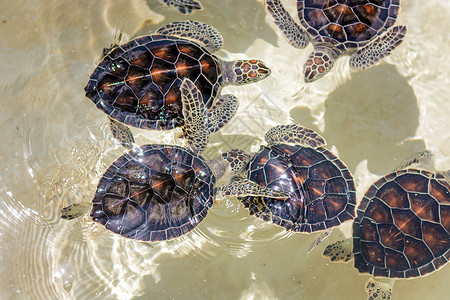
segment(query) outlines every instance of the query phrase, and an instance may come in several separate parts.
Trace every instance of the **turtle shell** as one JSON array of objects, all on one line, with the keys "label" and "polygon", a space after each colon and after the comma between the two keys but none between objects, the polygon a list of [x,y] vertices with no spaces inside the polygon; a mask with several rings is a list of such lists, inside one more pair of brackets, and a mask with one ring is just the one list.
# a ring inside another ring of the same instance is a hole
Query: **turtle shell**
[{"label": "turtle shell", "polygon": [[355,188],[353,178],[347,167],[333,154],[323,147],[315,149],[304,147],[280,144],[270,147],[262,147],[258,153],[254,156],[249,165],[247,178],[259,184],[291,195],[290,199],[282,200],[265,197],[243,197],[239,199],[249,208],[251,214],[295,232],[313,232],[337,226],[343,222],[354,218],[356,202],[355,197]]},{"label": "turtle shell", "polygon": [[199,89],[207,108],[211,107],[212,103],[219,91],[221,79],[221,62],[205,48],[195,41],[173,36],[154,34],[137,38],[125,44],[114,49],[106,55],[92,74],[88,83],[85,88],[86,96],[94,102],[97,107],[116,120],[131,126],[147,129],[171,129],[184,125],[182,109],[180,86],[184,78],[190,79]]},{"label": "turtle shell", "polygon": [[297,0],[297,5],[299,17],[302,25],[307,31],[316,43],[325,42],[334,45],[341,50],[354,49],[362,46],[366,44],[373,38],[383,32],[395,23],[399,10],[399,0]]},{"label": "turtle shell", "polygon": [[355,259],[355,267],[362,273],[367,273],[377,276],[401,278],[419,277],[437,270],[450,260],[450,186],[442,175],[415,169],[407,169],[391,173],[376,181],[368,190],[358,208],[357,215],[353,225],[353,252]]},{"label": "turtle shell", "polygon": [[90,216],[97,222],[103,225],[109,230],[128,238],[146,241],[160,241],[175,238],[187,233],[203,220],[212,204],[214,191],[215,177],[203,158],[186,149],[177,146],[157,145],[144,145],[138,150],[132,150],[118,158],[105,172],[98,185],[93,201],[93,206]]}]

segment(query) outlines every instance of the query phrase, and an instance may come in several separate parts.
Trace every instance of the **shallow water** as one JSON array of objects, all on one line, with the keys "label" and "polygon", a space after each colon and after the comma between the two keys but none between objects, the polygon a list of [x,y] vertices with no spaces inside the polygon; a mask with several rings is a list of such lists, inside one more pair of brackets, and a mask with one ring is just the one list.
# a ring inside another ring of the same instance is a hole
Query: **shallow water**
[{"label": "shallow water", "polygon": [[[2,102],[0,117],[2,121],[0,153],[0,296],[5,299],[132,299],[365,299],[364,283],[369,276],[360,276],[351,264],[333,264],[321,256],[326,245],[351,234],[351,224],[344,224],[312,252],[306,254],[314,235],[288,233],[280,228],[256,219],[233,197],[221,200],[213,206],[205,220],[188,235],[172,241],[150,244],[120,238],[85,218],[71,221],[60,220],[59,209],[71,203],[91,199],[99,179],[108,166],[125,150],[110,137],[106,116],[84,97],[83,89],[102,52],[122,32],[122,40],[156,30],[160,25],[187,18],[156,0],[114,1],[28,1],[0,2],[0,87]],[[375,179],[389,172],[406,156],[413,152],[427,148],[436,154],[436,169],[450,169],[450,97],[449,20],[450,3],[440,0],[404,0],[398,23],[408,25],[408,33],[404,43],[379,65],[362,72],[350,71],[347,57],[339,59],[331,74],[312,84],[303,84],[302,66],[312,46],[304,50],[293,49],[283,38],[264,9],[262,0],[203,0],[204,10],[187,17],[214,25],[224,35],[225,47],[217,55],[225,60],[252,57],[262,59],[272,70],[272,76],[261,82],[240,87],[226,87],[222,93],[234,93],[240,99],[240,107],[236,117],[222,130],[212,136],[204,157],[211,158],[220,152],[238,147],[247,151],[258,149],[265,131],[274,125],[295,122],[317,130],[327,139],[329,147],[345,161],[355,176],[358,200]],[[450,278],[450,266],[424,278],[396,281],[392,299],[445,299]],[[183,145],[174,132],[159,133],[133,129],[138,144],[161,142]],[[286,5],[293,11],[295,1],[286,1]]]}]

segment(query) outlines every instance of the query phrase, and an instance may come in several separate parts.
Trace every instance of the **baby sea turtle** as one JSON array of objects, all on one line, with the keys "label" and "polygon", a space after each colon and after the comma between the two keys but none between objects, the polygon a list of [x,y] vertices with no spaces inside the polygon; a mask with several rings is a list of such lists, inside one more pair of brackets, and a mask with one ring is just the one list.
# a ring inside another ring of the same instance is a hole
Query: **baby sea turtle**
[{"label": "baby sea turtle", "polygon": [[357,210],[357,216],[353,225],[353,237],[348,240],[340,241],[327,247],[323,253],[333,261],[349,261],[353,256],[355,268],[361,273],[367,273],[373,276],[366,284],[366,289],[369,299],[390,299],[394,279],[422,277],[443,267],[450,259],[450,172],[432,172],[432,154],[428,150],[414,154],[393,172],[374,182],[365,194]]},{"label": "baby sea turtle", "polygon": [[201,4],[199,1],[193,0],[159,0],[168,6],[172,6],[176,8],[179,11],[184,14],[188,14],[192,13],[193,10],[201,10],[202,8]]},{"label": "baby sea turtle", "polygon": [[[203,220],[212,204],[217,191],[215,187],[216,179],[223,176],[241,172],[247,163],[247,156],[241,155],[239,149],[219,155],[215,160],[207,162],[199,153],[205,146],[203,136],[206,132],[207,114],[203,103],[195,95],[200,92],[193,82],[185,78],[180,88],[185,103],[183,112],[185,117],[188,134],[187,138],[189,149],[178,146],[162,145],[148,145],[133,147],[133,140],[131,132],[127,127],[116,121],[112,121],[113,130],[117,131],[116,136],[122,138],[122,143],[132,149],[117,159],[106,171],[100,180],[92,203],[77,203],[61,209],[61,218],[70,219],[83,215],[91,208],[90,217],[107,229],[128,238],[154,242],[176,238],[189,232]],[[276,197],[287,197],[284,193],[267,189],[261,190],[258,186],[258,191],[268,196]],[[252,195],[245,191],[237,191],[236,195]]]},{"label": "baby sea turtle", "polygon": [[[332,153],[323,147],[326,143],[322,137],[313,131],[298,125],[279,125],[266,132],[265,139],[269,145],[262,146],[258,152],[253,155],[247,167],[247,175],[244,182],[237,181],[232,184],[244,186],[246,182],[253,182],[260,186],[288,194],[288,199],[277,199],[270,197],[259,196],[239,197],[245,207],[249,208],[250,214],[283,227],[288,230],[296,232],[311,232],[322,231],[313,244],[311,250],[329,234],[332,228],[339,225],[345,221],[354,219],[356,202],[355,197],[355,187],[352,175],[345,164]],[[258,194],[257,190],[252,194]]]},{"label": "baby sea turtle", "polygon": [[406,33],[406,26],[393,26],[399,13],[399,0],[297,0],[297,9],[302,28],[298,25],[285,9],[279,0],[266,0],[266,7],[290,44],[298,48],[305,48],[310,40],[315,49],[309,56],[304,66],[305,82],[312,82],[324,76],[333,66],[336,59],[342,55],[350,55],[350,65],[353,69],[362,70],[371,66],[386,56],[401,43]]},{"label": "baby sea turtle", "polygon": [[219,32],[212,26],[195,21],[184,21],[171,23],[157,30],[155,34],[139,37],[110,51],[97,66],[85,88],[86,96],[92,100],[98,108],[114,119],[127,125],[145,129],[171,129],[185,125],[182,110],[182,95],[179,90],[183,79],[187,78],[195,84],[199,91],[198,95],[202,100],[209,114],[207,130],[212,133],[224,126],[234,115],[239,104],[234,95],[220,95],[221,86],[232,84],[238,85],[258,81],[268,76],[271,72],[260,60],[223,61],[211,53],[220,49],[223,44],[223,39]]}]

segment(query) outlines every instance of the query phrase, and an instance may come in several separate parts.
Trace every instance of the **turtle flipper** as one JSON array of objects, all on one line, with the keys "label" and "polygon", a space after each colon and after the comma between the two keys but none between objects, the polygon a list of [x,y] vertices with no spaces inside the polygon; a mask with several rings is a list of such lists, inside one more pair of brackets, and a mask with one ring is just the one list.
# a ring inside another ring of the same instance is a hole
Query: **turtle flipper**
[{"label": "turtle flipper", "polygon": [[329,257],[331,261],[340,261],[347,262],[351,259],[353,258],[352,247],[352,239],[350,238],[348,239],[339,241],[326,247],[323,253],[323,256]]},{"label": "turtle flipper", "polygon": [[322,231],[318,233],[310,246],[307,253],[309,253],[315,248],[325,239],[331,234],[332,230],[332,228],[328,228],[328,229]]},{"label": "turtle flipper", "polygon": [[229,151],[219,155],[208,163],[208,164],[215,174],[216,178],[221,178],[226,174],[232,178],[241,174],[242,174],[249,162],[251,157],[243,151],[238,149],[233,149]]},{"label": "turtle flipper", "polygon": [[389,278],[375,278],[371,277],[366,283],[366,285],[365,289],[368,295],[368,299],[373,300],[389,300],[391,299],[392,289],[394,281],[395,280],[393,280]]},{"label": "turtle flipper", "polygon": [[416,152],[409,156],[401,163],[395,168],[395,171],[415,166],[427,169],[433,169],[434,161],[434,156],[432,152],[428,150],[423,150],[425,151]]},{"label": "turtle flipper", "polygon": [[275,21],[275,23],[280,29],[285,37],[291,45],[297,48],[305,48],[309,42],[307,32],[298,25],[285,9],[279,0],[265,0],[266,7],[269,12],[272,16]]},{"label": "turtle flipper", "polygon": [[173,35],[192,39],[202,44],[207,49],[212,52],[219,50],[223,45],[223,38],[219,31],[215,28],[207,24],[196,21],[186,20],[188,21],[177,22],[173,22],[166,25],[158,29],[156,33],[167,35]]},{"label": "turtle flipper", "polygon": [[215,132],[220,129],[227,124],[236,113],[239,106],[239,104],[237,99],[234,95],[228,94],[227,95],[223,95],[217,99],[207,113],[208,121],[207,126],[210,134],[211,133]]},{"label": "turtle flipper", "polygon": [[449,184],[450,184],[450,170],[445,171],[441,172],[444,177]]},{"label": "turtle flipper", "polygon": [[227,185],[219,187],[218,192],[224,195],[233,195],[239,197],[247,197],[251,196],[262,197],[268,197],[283,200],[290,198],[289,194],[279,191],[277,191],[267,187],[259,185],[256,183],[247,179],[240,179],[242,180],[235,181]]},{"label": "turtle flipper", "polygon": [[85,202],[81,202],[79,203],[75,203],[61,209],[61,218],[69,220],[80,217],[81,216],[87,213],[92,206],[92,203]]},{"label": "turtle flipper", "polygon": [[363,70],[371,66],[386,56],[390,54],[392,50],[396,48],[402,41],[407,31],[406,26],[395,26],[390,29],[383,35],[379,37],[372,42],[365,46],[359,49],[358,51],[351,55],[350,62],[350,66],[354,69]]},{"label": "turtle flipper", "polygon": [[193,82],[189,79],[185,78],[180,87],[183,107],[182,110],[185,122],[184,135],[186,137],[188,146],[193,152],[198,153],[202,152],[208,141],[209,132],[207,128],[206,109],[200,92]]},{"label": "turtle flipper", "polygon": [[120,142],[124,147],[131,149],[133,148],[134,140],[133,134],[132,133],[130,129],[125,125],[109,117],[108,118],[110,122],[110,129],[114,138]]},{"label": "turtle flipper", "polygon": [[295,144],[304,146],[314,148],[320,147],[326,145],[326,141],[318,134],[312,130],[299,125],[278,125],[269,130],[265,135],[265,139],[269,145],[278,144]]},{"label": "turtle flipper", "polygon": [[202,8],[201,3],[195,0],[161,0],[163,3],[169,6],[173,6],[174,7],[182,13],[184,14],[188,14],[192,13],[193,10],[201,10]]}]

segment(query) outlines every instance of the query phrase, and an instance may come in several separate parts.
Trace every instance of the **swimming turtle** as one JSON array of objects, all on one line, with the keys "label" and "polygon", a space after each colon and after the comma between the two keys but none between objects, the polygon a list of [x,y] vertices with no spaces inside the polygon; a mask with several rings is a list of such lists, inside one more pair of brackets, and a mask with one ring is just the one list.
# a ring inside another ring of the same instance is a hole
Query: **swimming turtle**
[{"label": "swimming turtle", "polygon": [[304,66],[305,82],[312,82],[324,76],[333,66],[336,59],[342,55],[350,55],[350,65],[353,69],[362,70],[371,66],[386,56],[401,43],[406,33],[406,26],[393,26],[399,13],[399,0],[297,0],[298,15],[301,25],[300,27],[283,7],[280,0],[265,0],[266,7],[285,37],[292,46],[299,48],[305,48],[310,41],[315,49],[309,56]]},{"label": "swimming turtle", "polygon": [[342,261],[346,262],[354,257],[354,267],[361,273],[367,273],[373,276],[366,284],[366,289],[369,299],[390,299],[393,285],[395,279],[423,277],[443,267],[450,259],[450,171],[442,172],[433,171],[433,155],[428,151],[422,151],[411,156],[394,171],[377,180],[366,192],[357,210],[357,217],[353,224],[353,238],[329,245],[323,253],[333,261]]},{"label": "swimming turtle", "polygon": [[195,0],[159,0],[168,6],[172,6],[176,8],[179,11],[184,14],[188,14],[192,13],[193,10],[201,10],[202,6],[200,2]]},{"label": "swimming turtle", "polygon": [[238,101],[234,95],[220,95],[221,86],[232,84],[239,85],[258,81],[270,75],[270,69],[257,59],[230,61],[223,61],[211,53],[222,48],[223,39],[219,32],[212,26],[195,21],[172,22],[160,28],[153,34],[139,37],[112,49],[102,60],[92,74],[85,88],[86,96],[93,101],[98,108],[114,119],[127,125],[144,129],[166,130],[184,126],[185,122],[182,112],[182,97],[180,86],[184,78],[191,80],[197,87],[201,98],[209,114],[207,130],[210,134],[223,127],[234,115],[238,107]]},{"label": "swimming turtle", "polygon": [[250,214],[294,232],[312,232],[321,231],[311,247],[310,251],[328,235],[332,228],[355,217],[355,187],[353,177],[345,164],[332,153],[323,147],[327,143],[320,135],[313,131],[299,125],[279,125],[268,131],[265,136],[268,146],[262,146],[258,152],[253,154],[246,169],[247,173],[243,183],[237,182],[231,183],[245,187],[246,182],[253,182],[260,186],[269,188],[290,195],[287,199],[276,199],[271,197],[257,196],[239,197],[244,206],[249,208]]},{"label": "swimming turtle", "polygon": [[[205,145],[204,135],[206,134],[207,113],[204,104],[197,96],[200,92],[193,82],[185,78],[180,88],[184,104],[183,111],[186,122],[188,147],[165,145],[151,145],[135,146],[130,129],[117,121],[112,120],[112,127],[116,137],[123,139],[122,144],[128,146],[131,150],[120,157],[106,170],[99,182],[92,203],[82,202],[73,204],[61,210],[61,218],[72,219],[83,215],[91,209],[90,216],[94,221],[104,225],[106,229],[132,239],[155,242],[176,238],[189,232],[203,220],[212,204],[216,193],[221,189],[215,187],[216,179],[228,175],[241,172],[247,163],[248,157],[239,150],[234,150],[222,154],[210,161],[206,161],[200,154]],[[258,192],[271,197],[287,197],[284,193],[257,186]],[[237,195],[251,195],[252,188],[244,190],[226,189]],[[248,183],[249,188],[254,183]]]}]

